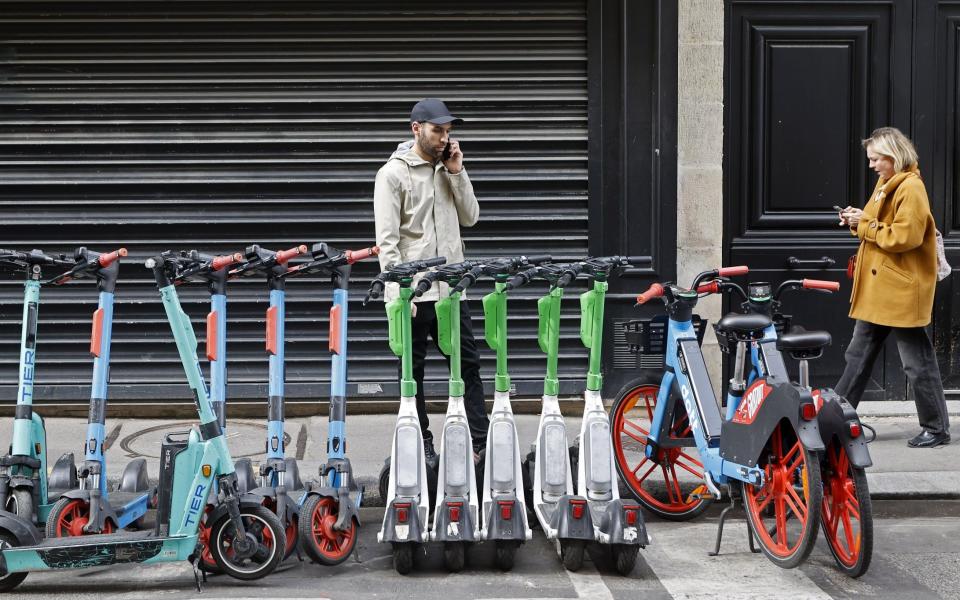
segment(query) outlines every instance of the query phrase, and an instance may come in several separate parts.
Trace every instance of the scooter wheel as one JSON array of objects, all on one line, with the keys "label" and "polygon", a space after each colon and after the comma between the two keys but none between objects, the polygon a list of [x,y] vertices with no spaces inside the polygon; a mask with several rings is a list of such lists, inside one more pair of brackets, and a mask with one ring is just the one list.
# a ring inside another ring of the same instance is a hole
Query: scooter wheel
[{"label": "scooter wheel", "polygon": [[443,559],[445,567],[449,572],[461,572],[465,565],[466,544],[462,542],[446,542],[443,548]]},{"label": "scooter wheel", "polygon": [[6,506],[6,510],[29,522],[35,522],[34,517],[34,507],[33,496],[30,490],[24,489],[14,489],[8,498]]},{"label": "scooter wheel", "polygon": [[[46,520],[45,533],[47,538],[62,537],[75,537],[90,534],[82,529],[89,523],[90,515],[90,504],[82,499],[72,498],[61,498],[53,506]],[[108,534],[113,533],[114,529],[111,520],[105,520],[103,530],[99,533]]]},{"label": "scooter wheel", "polygon": [[515,557],[519,542],[506,540],[496,542],[495,555],[495,563],[498,568],[504,571],[509,571],[513,569],[515,562]]},{"label": "scooter wheel", "polygon": [[240,509],[241,517],[247,537],[257,545],[256,551],[252,556],[240,558],[235,551],[236,530],[229,515],[224,515],[210,527],[210,551],[217,564],[224,573],[239,580],[253,580],[262,578],[273,572],[283,559],[286,540],[283,526],[272,512],[262,506],[247,506]]},{"label": "scooter wheel", "polygon": [[585,549],[585,540],[562,540],[560,543],[560,550],[562,563],[567,570],[573,572],[577,571],[582,567]]},{"label": "scooter wheel", "polygon": [[[19,572],[17,573],[10,573],[0,578],[0,592],[7,592],[12,590],[25,580],[28,574],[25,572]],[[0,551],[7,548],[17,547],[21,545],[19,540],[10,531],[2,530],[0,533]]]},{"label": "scooter wheel", "polygon": [[[299,540],[299,517],[288,506],[286,516],[285,530],[286,538],[286,544],[284,552],[284,561],[294,554],[297,548]],[[266,498],[263,505],[276,515],[277,512],[276,498]]]},{"label": "scooter wheel", "polygon": [[210,505],[207,505],[204,516],[198,526],[198,544],[202,549],[198,566],[202,571],[213,574],[222,574],[222,571],[214,559],[210,549],[210,524],[208,519],[210,511]]},{"label": "scooter wheel", "polygon": [[627,544],[615,544],[611,546],[611,557],[617,571],[621,575],[625,576],[630,574],[634,569],[639,551],[639,546]]},{"label": "scooter wheel", "polygon": [[403,543],[392,543],[392,550],[394,567],[397,572],[402,575],[408,574],[413,570],[414,554],[414,543],[407,542]]},{"label": "scooter wheel", "polygon": [[378,490],[382,501],[386,503],[389,488],[390,466],[390,460],[389,458],[384,461],[384,465],[381,469],[378,480]]},{"label": "scooter wheel", "polygon": [[311,494],[302,506],[299,532],[305,551],[314,561],[327,566],[334,566],[342,563],[349,557],[355,546],[357,538],[357,524],[355,519],[351,519],[345,530],[339,531],[334,528],[339,512],[338,502],[331,497]]},{"label": "scooter wheel", "polygon": [[851,465],[844,445],[834,443],[829,446],[821,463],[821,471],[824,493],[821,511],[822,529],[838,568],[849,577],[856,578],[862,576],[869,568],[872,556],[873,536],[872,507],[864,469]]}]

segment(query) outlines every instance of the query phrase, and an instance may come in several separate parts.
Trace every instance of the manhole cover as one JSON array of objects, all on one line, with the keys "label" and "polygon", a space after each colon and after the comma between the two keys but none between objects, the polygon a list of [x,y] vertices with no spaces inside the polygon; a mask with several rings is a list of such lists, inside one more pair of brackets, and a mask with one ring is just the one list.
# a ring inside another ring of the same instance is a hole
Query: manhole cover
[{"label": "manhole cover", "polygon": [[[159,458],[161,444],[165,435],[170,432],[187,431],[196,425],[195,421],[167,423],[139,430],[122,438],[119,444],[129,458],[143,457],[150,458]],[[232,458],[265,456],[266,427],[263,423],[231,420],[226,427],[225,435]],[[290,444],[291,436],[285,432],[284,442],[288,455],[293,456],[293,449]]]}]

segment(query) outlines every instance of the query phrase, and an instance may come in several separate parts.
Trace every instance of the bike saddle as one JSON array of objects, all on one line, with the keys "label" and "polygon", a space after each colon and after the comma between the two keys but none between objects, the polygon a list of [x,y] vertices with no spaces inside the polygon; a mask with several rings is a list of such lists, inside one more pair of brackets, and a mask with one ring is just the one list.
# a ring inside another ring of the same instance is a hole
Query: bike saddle
[{"label": "bike saddle", "polygon": [[832,338],[830,333],[825,331],[794,331],[780,335],[777,341],[777,349],[781,351],[789,351],[794,358],[799,359],[819,357],[824,347],[829,346],[832,342]]},{"label": "bike saddle", "polygon": [[771,319],[767,315],[754,313],[748,314],[732,313],[721,318],[717,325],[718,332],[728,333],[732,333],[739,337],[750,339],[757,339],[763,336],[763,331],[771,325]]}]

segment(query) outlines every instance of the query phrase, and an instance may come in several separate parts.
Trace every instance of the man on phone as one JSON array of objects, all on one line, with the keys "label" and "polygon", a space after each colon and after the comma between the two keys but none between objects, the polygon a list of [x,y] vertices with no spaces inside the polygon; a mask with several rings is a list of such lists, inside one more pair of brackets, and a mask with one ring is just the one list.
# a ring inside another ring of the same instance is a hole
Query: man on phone
[{"label": "man on phone", "polygon": [[[449,264],[464,261],[464,251],[459,228],[474,226],[479,216],[478,202],[463,164],[463,155],[459,142],[450,138],[451,129],[464,121],[453,116],[440,99],[428,98],[416,103],[410,114],[410,126],[414,139],[401,143],[376,175],[374,202],[376,235],[381,268],[408,261],[444,256]],[[417,406],[427,459],[432,465],[437,459],[425,406],[423,384],[428,335],[437,343],[438,331],[434,303],[448,293],[447,284],[439,282],[413,304],[413,373],[417,386]],[[479,354],[473,334],[468,302],[461,305],[461,366],[465,389],[465,406],[477,457],[485,446],[488,424],[479,369]],[[398,296],[397,284],[388,284],[383,298],[388,302]]]}]

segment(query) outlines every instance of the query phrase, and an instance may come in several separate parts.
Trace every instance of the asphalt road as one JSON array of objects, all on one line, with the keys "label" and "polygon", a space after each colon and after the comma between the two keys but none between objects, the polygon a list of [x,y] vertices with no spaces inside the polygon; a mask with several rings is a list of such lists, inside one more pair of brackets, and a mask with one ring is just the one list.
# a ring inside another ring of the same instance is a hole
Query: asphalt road
[{"label": "asphalt road", "polygon": [[822,539],[803,567],[785,571],[749,551],[742,517],[729,522],[721,556],[706,556],[716,531],[717,511],[689,524],[647,520],[654,544],[641,551],[635,570],[626,578],[617,574],[602,550],[594,549],[581,571],[569,574],[562,568],[554,549],[537,529],[532,540],[520,549],[514,570],[506,574],[494,568],[492,546],[475,545],[468,554],[467,568],[459,574],[449,574],[443,569],[440,546],[432,546],[418,558],[413,574],[403,577],[393,571],[389,546],[375,543],[382,508],[363,508],[358,561],[351,559],[340,567],[329,568],[292,559],[267,579],[247,584],[221,576],[209,578],[201,595],[195,591],[192,570],[186,563],[149,567],[103,568],[55,573],[32,573],[11,597],[82,600],[89,598],[321,598],[486,599],[505,598],[676,599],[741,598],[755,600],[768,599],[960,599],[960,504],[956,501],[891,501],[877,503],[874,559],[870,570],[861,580],[850,580],[837,571]]}]

